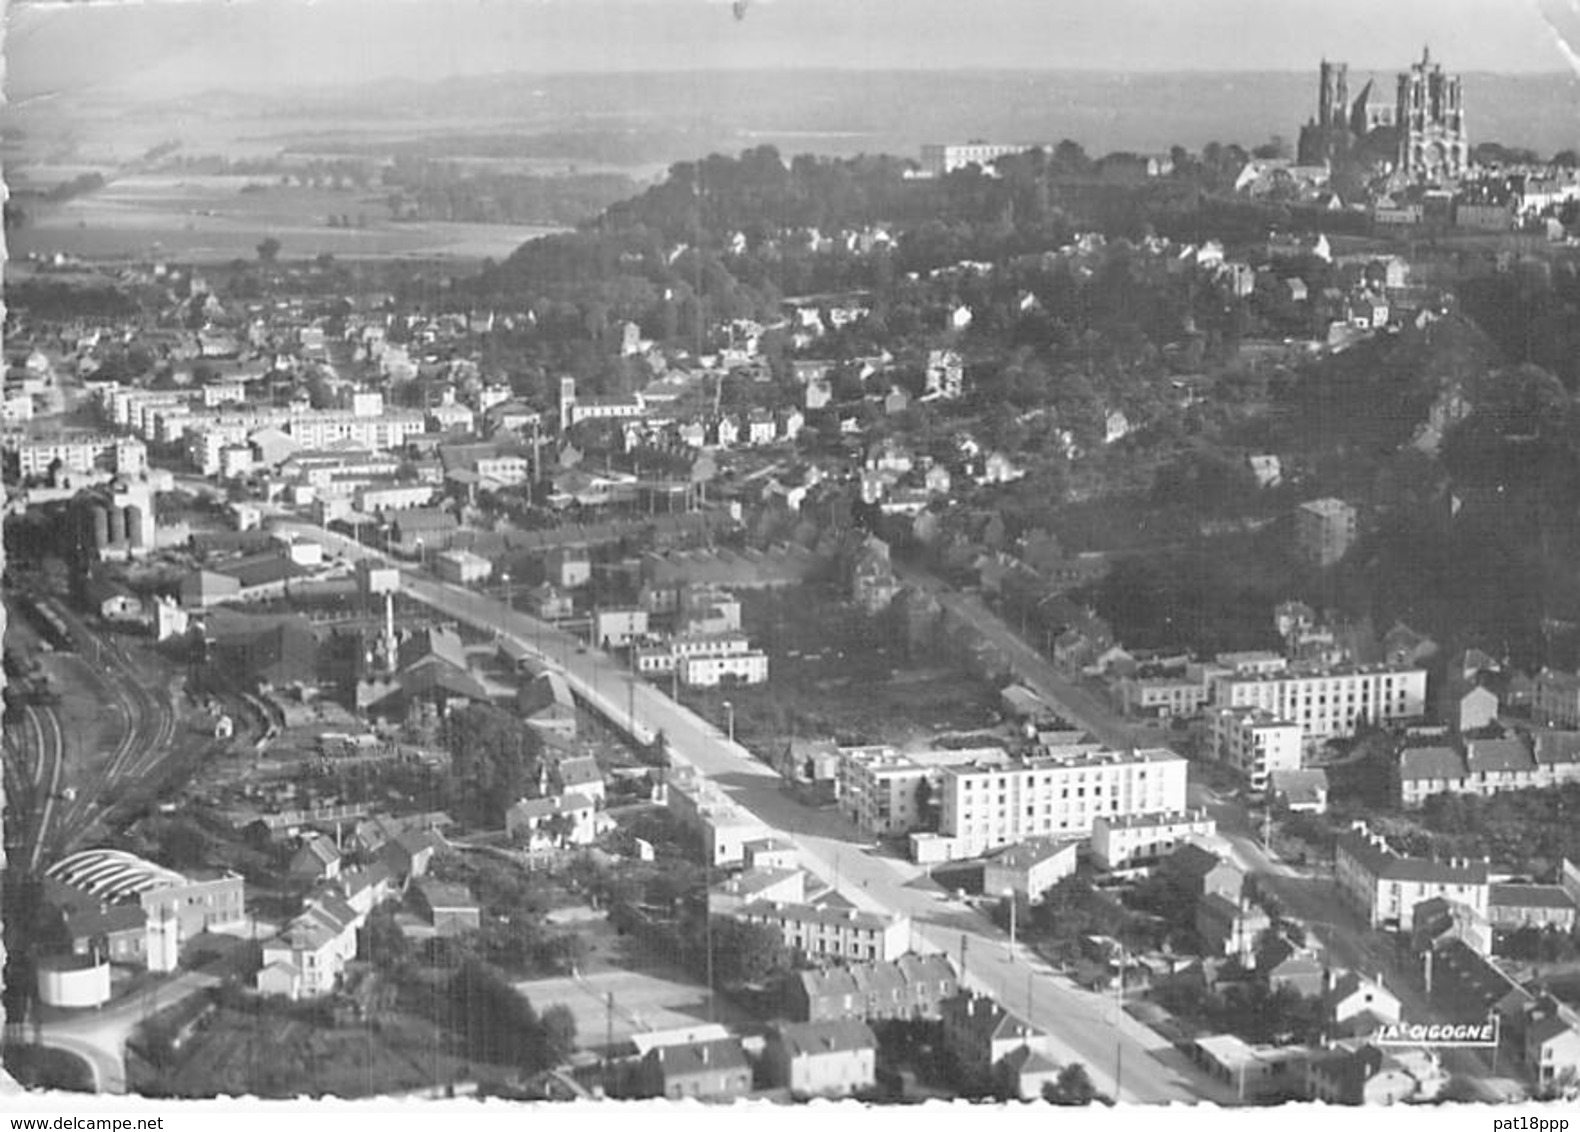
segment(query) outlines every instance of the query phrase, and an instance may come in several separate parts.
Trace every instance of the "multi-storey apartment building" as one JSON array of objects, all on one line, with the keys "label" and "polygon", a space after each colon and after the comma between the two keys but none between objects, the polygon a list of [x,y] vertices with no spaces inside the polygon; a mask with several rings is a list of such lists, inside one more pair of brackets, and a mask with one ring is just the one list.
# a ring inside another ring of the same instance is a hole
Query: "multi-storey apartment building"
[{"label": "multi-storey apartment building", "polygon": [[1363,822],[1358,822],[1338,839],[1335,860],[1335,878],[1343,898],[1364,917],[1371,928],[1384,927],[1402,931],[1412,931],[1414,908],[1423,901],[1440,898],[1466,906],[1485,920],[1489,910],[1488,862],[1462,858],[1442,860],[1407,857],[1395,852],[1383,837],[1371,831]]},{"label": "multi-storey apartment building", "polygon": [[940,784],[940,832],[956,842],[956,856],[973,856],[1032,837],[1089,832],[1098,818],[1183,811],[1186,805],[1186,759],[1166,749],[1146,749],[1128,753],[1106,750],[1061,756],[1053,755],[997,766],[974,763],[943,768]]},{"label": "multi-storey apartment building", "polygon": [[1008,764],[1011,756],[1001,747],[898,752],[890,746],[840,747],[836,782],[841,811],[866,834],[875,837],[899,835],[923,828],[924,816],[918,793],[924,780],[936,800],[945,767],[976,762],[985,765]]},{"label": "multi-storey apartment building", "polygon": [[1222,676],[1214,681],[1214,702],[1218,707],[1243,711],[1259,709],[1279,719],[1299,725],[1305,744],[1316,745],[1333,737],[1349,735],[1362,723],[1387,723],[1417,718],[1425,714],[1427,675],[1425,669],[1393,666],[1334,668],[1314,673],[1286,672],[1260,676]]},{"label": "multi-storey apartment building", "polygon": [[1344,557],[1355,540],[1357,527],[1356,511],[1353,507],[1339,499],[1325,498],[1306,503],[1297,508],[1295,516],[1296,549],[1301,558],[1309,564],[1324,567],[1337,563]]},{"label": "multi-storey apartment building", "polygon": [[1280,719],[1261,709],[1241,710],[1222,708],[1212,715],[1213,747],[1218,760],[1234,770],[1255,790],[1266,790],[1271,773],[1301,769],[1303,745],[1302,729],[1298,724]]},{"label": "multi-storey apartment building", "polygon": [[879,837],[905,833],[920,827],[921,809],[918,794],[922,783],[929,782],[929,790],[940,776],[940,768],[925,766],[888,747],[842,748],[839,761],[838,792],[840,809],[865,835]]}]

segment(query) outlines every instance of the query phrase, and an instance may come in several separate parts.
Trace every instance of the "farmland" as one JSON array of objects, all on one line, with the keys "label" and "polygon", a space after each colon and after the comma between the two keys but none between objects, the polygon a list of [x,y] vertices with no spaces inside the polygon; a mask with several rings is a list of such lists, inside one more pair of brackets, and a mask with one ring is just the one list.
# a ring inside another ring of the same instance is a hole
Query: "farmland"
[{"label": "farmland", "polygon": [[[8,234],[11,256],[64,254],[91,259],[129,259],[152,255],[211,262],[253,257],[260,239],[272,234],[291,258],[310,258],[322,254],[351,258],[419,257],[470,260],[505,256],[524,242],[551,229],[507,224],[463,224],[432,221],[390,222],[383,196],[377,193],[279,186],[248,177],[152,174],[117,177],[100,191],[59,204],[30,206],[27,223]],[[330,227],[331,218],[346,218],[348,226]]]}]

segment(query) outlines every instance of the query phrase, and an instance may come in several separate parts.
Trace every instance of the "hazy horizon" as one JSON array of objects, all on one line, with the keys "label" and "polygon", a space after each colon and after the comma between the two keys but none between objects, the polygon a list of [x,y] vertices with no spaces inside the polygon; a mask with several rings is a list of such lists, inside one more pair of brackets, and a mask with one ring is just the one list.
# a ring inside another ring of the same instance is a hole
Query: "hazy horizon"
[{"label": "hazy horizon", "polygon": [[185,0],[141,4],[13,3],[7,14],[6,87],[10,100],[96,91],[157,98],[224,90],[246,93],[360,86],[395,78],[430,84],[455,77],[772,71],[1282,74],[1314,70],[1321,58],[1346,61],[1354,72],[1386,74],[1402,70],[1428,46],[1448,70],[1463,74],[1580,74],[1571,44],[1580,44],[1580,0],[1396,0],[1382,7],[1365,0],[1194,0],[1171,5],[1149,0],[1109,0],[1102,8],[1030,0],[753,0],[744,20],[734,20],[724,0]]}]

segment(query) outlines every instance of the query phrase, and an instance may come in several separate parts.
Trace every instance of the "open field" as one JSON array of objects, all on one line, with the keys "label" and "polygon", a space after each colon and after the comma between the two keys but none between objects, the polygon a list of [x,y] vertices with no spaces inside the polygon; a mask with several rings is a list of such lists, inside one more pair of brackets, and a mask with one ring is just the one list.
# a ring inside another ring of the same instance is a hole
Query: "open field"
[{"label": "open field", "polygon": [[[515,982],[515,989],[525,995],[539,1013],[556,1004],[566,1005],[576,1017],[578,1040],[582,1048],[603,1049],[611,1037],[616,1046],[630,1039],[633,1034],[696,1026],[710,1022],[706,988],[642,972],[620,969],[606,969],[579,977],[564,977]],[[716,1021],[724,1023],[740,1020],[734,1007],[721,995],[716,998]],[[615,997],[611,1031],[607,1004],[610,993]]]},{"label": "open field", "polygon": [[405,1018],[383,1020],[377,1030],[363,1027],[331,1028],[283,1015],[222,1009],[204,1022],[198,1036],[183,1045],[179,1062],[160,1083],[165,1091],[176,1096],[372,1096],[444,1083],[465,1075],[467,1062],[442,1052],[440,1035],[429,1023]]},{"label": "open field", "polygon": [[[98,192],[57,205],[28,202],[28,223],[8,234],[9,254],[15,258],[60,252],[92,260],[165,256],[208,262],[255,258],[257,244],[268,235],[282,242],[281,257],[293,260],[327,254],[348,258],[428,257],[470,260],[505,257],[523,243],[553,229],[519,225],[458,224],[433,221],[395,223],[388,221],[385,199],[380,193],[278,186],[265,177],[158,175],[120,177]],[[329,217],[348,217],[355,227],[329,228]],[[243,193],[248,184],[264,187]]]}]

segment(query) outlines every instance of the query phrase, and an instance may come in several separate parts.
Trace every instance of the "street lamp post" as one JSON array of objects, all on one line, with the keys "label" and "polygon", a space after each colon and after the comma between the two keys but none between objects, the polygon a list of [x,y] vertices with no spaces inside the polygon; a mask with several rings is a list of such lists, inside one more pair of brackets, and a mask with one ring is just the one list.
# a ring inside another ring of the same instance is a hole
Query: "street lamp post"
[{"label": "street lamp post", "polygon": [[1013,888],[1004,889],[1003,895],[1009,900],[1009,941],[1008,956],[1009,962],[1013,964],[1015,960],[1017,916],[1017,905],[1016,894]]},{"label": "street lamp post", "polygon": [[507,570],[501,573],[501,581],[504,600],[507,610],[513,610],[512,597],[510,587],[510,576]]},{"label": "street lamp post", "polygon": [[726,700],[721,704],[726,714],[728,740],[732,745],[735,741],[735,732],[734,709],[731,701]]}]

